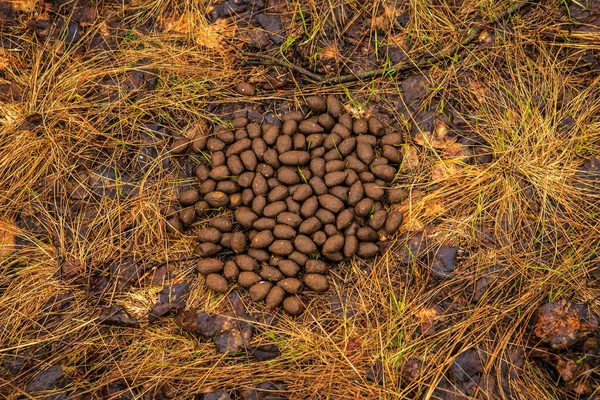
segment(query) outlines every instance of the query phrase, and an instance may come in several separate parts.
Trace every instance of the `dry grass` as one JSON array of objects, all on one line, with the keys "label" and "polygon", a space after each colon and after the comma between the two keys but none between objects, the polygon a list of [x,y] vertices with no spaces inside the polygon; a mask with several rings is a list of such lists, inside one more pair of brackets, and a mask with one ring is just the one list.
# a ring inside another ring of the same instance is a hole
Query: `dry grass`
[{"label": "dry grass", "polygon": [[[450,160],[428,143],[418,148],[418,169],[399,178],[399,184],[412,192],[405,232],[426,227],[433,245],[458,245],[465,250],[454,274],[437,284],[421,260],[402,266],[397,257],[405,242],[396,238],[393,249],[375,260],[367,271],[352,259],[339,268],[332,291],[347,300],[343,313],[332,312],[326,295],[315,295],[308,311],[296,320],[282,314],[278,323],[255,334],[252,344],[276,343],[283,354],[273,361],[258,363],[242,355],[224,357],[216,352],[213,344],[185,335],[169,317],[140,330],[109,328],[95,324],[100,304],[85,291],[90,276],[130,260],[142,264],[180,258],[192,254],[193,237],[168,237],[160,208],[173,201],[180,180],[176,166],[165,167],[169,139],[148,125],[155,122],[181,136],[189,124],[217,119],[211,105],[234,107],[239,100],[231,85],[248,77],[261,83],[270,67],[241,65],[236,36],[245,29],[222,21],[211,25],[204,16],[210,5],[203,1],[139,0],[126,18],[137,26],[155,17],[164,31],[145,33],[130,28],[116,49],[80,56],[60,42],[44,43],[28,31],[22,32],[23,52],[7,52],[3,79],[16,83],[24,94],[21,100],[0,102],[0,220],[9,222],[6,235],[19,237],[21,246],[0,261],[0,359],[4,364],[16,355],[31,360],[31,367],[14,377],[0,372],[0,395],[5,398],[39,398],[23,391],[37,371],[59,363],[72,380],[67,389],[102,399],[105,388],[113,383],[151,399],[160,388],[182,399],[207,390],[242,389],[267,380],[285,380],[291,398],[429,398],[457,354],[474,347],[487,355],[485,373],[495,378],[513,348],[523,348],[529,356],[535,339],[529,326],[537,308],[549,299],[572,298],[600,313],[599,289],[588,283],[600,239],[598,190],[576,173],[586,159],[597,154],[600,135],[598,77],[573,69],[582,52],[598,51],[599,32],[571,33],[556,19],[563,14],[559,5],[532,6],[526,17],[515,17],[504,39],[498,31],[492,46],[467,50],[459,62],[442,62],[425,72],[431,88],[416,111],[445,109],[463,129],[484,138],[492,162],[476,165]],[[391,2],[346,2],[353,19],[335,19],[340,4],[330,1],[303,0],[289,3],[290,22],[279,53],[295,60],[294,46],[307,48],[307,65],[318,67],[319,56],[336,59],[334,73],[353,66],[348,55],[336,50],[324,28],[326,24],[339,41],[355,20],[372,20],[377,29],[362,33],[374,43],[403,45],[408,59],[457,44],[475,14],[487,19],[508,8],[509,1],[466,1],[456,8],[433,0],[412,0],[396,6]],[[307,93],[335,92],[358,113],[386,109],[408,139],[412,116],[402,114],[401,88],[395,80],[380,79],[327,89],[310,86],[251,98],[251,103],[290,101],[297,105]],[[99,164],[124,171],[148,144],[146,137],[158,144],[159,155],[131,182],[119,174],[109,183],[115,191],[135,191],[138,196],[98,196],[85,182]],[[503,398],[576,398],[557,384],[527,356],[522,376],[509,380]],[[144,322],[160,288],[144,283],[123,291],[112,281],[105,302],[122,305],[134,316]],[[192,284],[187,306],[198,310],[217,311],[222,298],[209,292],[188,262],[169,265],[174,276]],[[478,302],[471,301],[476,282],[498,264],[503,269]],[[408,385],[400,381],[401,369],[410,358],[424,361],[421,377]],[[379,358],[383,363],[387,382],[382,386],[366,381],[366,368]],[[433,335],[422,335],[422,317],[437,305],[443,310]],[[85,265],[79,280],[61,278],[61,265],[79,261]],[[144,83],[126,96],[114,88],[140,72]],[[66,293],[74,298],[67,307],[48,312],[48,304]],[[101,17],[91,25],[86,35],[106,35],[107,25]],[[101,15],[125,16],[122,6],[106,6]],[[247,304],[250,313],[266,313],[261,305]],[[397,18],[406,11],[410,15],[404,27],[398,25]],[[36,127],[22,125],[33,117],[42,119]],[[563,129],[563,120],[573,118],[569,129]],[[145,90],[147,81],[154,80],[154,90]],[[83,200],[73,200],[74,191],[82,194]],[[563,43],[547,38],[568,37]]]}]

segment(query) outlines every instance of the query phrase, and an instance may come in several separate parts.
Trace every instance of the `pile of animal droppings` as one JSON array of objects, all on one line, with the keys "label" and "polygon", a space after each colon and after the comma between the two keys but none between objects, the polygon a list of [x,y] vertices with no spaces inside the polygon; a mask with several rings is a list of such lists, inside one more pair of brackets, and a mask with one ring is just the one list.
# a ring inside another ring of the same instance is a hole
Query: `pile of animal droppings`
[{"label": "pile of animal droppings", "polygon": [[[199,152],[206,161],[198,165],[195,172],[199,182],[198,187],[180,192],[178,199],[181,209],[167,218],[169,229],[181,231],[199,219],[217,215],[197,233],[199,244],[194,252],[203,258],[197,262],[197,271],[206,277],[206,287],[216,292],[224,293],[235,283],[248,290],[252,301],[265,301],[269,308],[283,307],[289,314],[296,315],[303,311],[305,305],[297,295],[305,288],[318,292],[327,291],[330,284],[328,273],[330,265],[351,257],[372,258],[385,248],[386,235],[395,234],[403,222],[403,214],[397,211],[387,212],[383,203],[399,203],[404,197],[404,190],[390,187],[397,175],[402,156],[398,148],[402,140],[401,133],[386,133],[385,127],[377,118],[355,119],[344,111],[339,99],[330,95],[326,101],[316,96],[305,99],[310,112],[292,111],[282,116],[281,125],[249,123],[245,116],[230,120],[230,126],[215,128],[215,132],[199,132],[191,139],[178,139],[173,144],[173,153]],[[227,209],[233,210],[233,216],[220,216]]]}]

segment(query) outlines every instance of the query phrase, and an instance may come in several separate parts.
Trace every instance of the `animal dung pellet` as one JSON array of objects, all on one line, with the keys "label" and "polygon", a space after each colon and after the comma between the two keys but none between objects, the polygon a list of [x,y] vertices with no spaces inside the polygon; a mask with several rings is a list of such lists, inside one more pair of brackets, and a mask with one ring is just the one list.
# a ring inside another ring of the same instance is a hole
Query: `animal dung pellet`
[{"label": "animal dung pellet", "polygon": [[[170,150],[175,155],[195,154],[200,163],[194,168],[197,186],[181,191],[177,198],[180,209],[171,209],[167,217],[167,228],[172,234],[194,228],[198,244],[195,253],[202,257],[196,264],[197,273],[205,276],[206,288],[224,294],[233,284],[245,288],[253,302],[264,301],[270,309],[281,307],[292,316],[303,312],[304,302],[299,295],[306,291],[325,292],[330,288],[329,266],[354,256],[369,258],[376,256],[382,249],[380,238],[396,234],[404,220],[402,212],[390,210],[384,205],[400,203],[406,196],[405,190],[391,187],[397,176],[402,157],[397,147],[402,145],[402,135],[397,132],[387,133],[384,124],[375,117],[353,119],[334,95],[326,98],[311,96],[305,99],[310,114],[306,115],[301,111],[291,111],[281,117],[281,125],[249,123],[246,117],[235,118],[226,125],[215,128],[213,133],[204,132],[189,139],[175,139]],[[253,96],[255,88],[244,81],[236,86],[236,92],[246,96]],[[196,226],[198,219],[208,220],[207,224]]]}]

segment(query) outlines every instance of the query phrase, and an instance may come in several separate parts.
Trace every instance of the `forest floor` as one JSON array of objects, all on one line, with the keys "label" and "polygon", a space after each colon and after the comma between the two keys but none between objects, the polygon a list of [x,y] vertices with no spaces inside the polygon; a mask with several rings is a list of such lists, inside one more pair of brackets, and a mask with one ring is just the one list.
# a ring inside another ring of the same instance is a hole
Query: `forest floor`
[{"label": "forest floor", "polygon": [[[10,399],[530,399],[600,399],[600,218],[600,0],[525,1],[503,0],[226,0],[3,0],[0,11],[0,397]],[[237,117],[277,125],[283,113],[305,107],[306,97],[335,95],[353,118],[377,117],[389,132],[400,133],[402,161],[392,185],[404,190],[406,199],[389,207],[404,213],[404,225],[388,241],[388,249],[372,259],[346,258],[331,272],[329,291],[304,295],[305,311],[297,317],[250,300],[247,291],[233,285],[227,294],[212,293],[196,270],[196,230],[206,219],[180,231],[169,229],[165,212],[195,175],[172,147],[193,125],[212,127]],[[170,304],[158,318],[148,313],[162,303]],[[240,82],[250,83],[253,93],[238,93]]]}]

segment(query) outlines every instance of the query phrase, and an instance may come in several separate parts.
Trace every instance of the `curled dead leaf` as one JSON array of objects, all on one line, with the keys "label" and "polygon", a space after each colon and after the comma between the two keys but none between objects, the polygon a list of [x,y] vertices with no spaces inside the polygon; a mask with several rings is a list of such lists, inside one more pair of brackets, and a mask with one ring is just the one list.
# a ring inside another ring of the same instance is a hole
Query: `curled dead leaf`
[{"label": "curled dead leaf", "polygon": [[15,225],[11,222],[7,221],[0,221],[0,257],[6,257],[10,255],[15,252],[16,246],[16,234],[15,236],[16,229]]},{"label": "curled dead leaf", "polygon": [[407,172],[416,170],[419,166],[419,159],[417,149],[415,146],[409,145],[402,145],[401,148],[401,152],[403,156],[401,167],[401,172]]},{"label": "curled dead leaf", "polygon": [[432,171],[432,180],[436,182],[442,181],[448,179],[455,177],[459,174],[463,167],[457,162],[453,160],[442,160],[434,165]]}]

